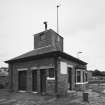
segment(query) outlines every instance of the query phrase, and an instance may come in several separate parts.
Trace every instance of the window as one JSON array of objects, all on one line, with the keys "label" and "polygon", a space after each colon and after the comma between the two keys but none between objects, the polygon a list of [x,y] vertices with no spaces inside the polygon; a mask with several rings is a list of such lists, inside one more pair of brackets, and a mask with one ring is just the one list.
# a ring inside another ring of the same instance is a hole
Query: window
[{"label": "window", "polygon": [[77,71],[77,81],[75,82],[81,82],[81,72],[79,71]]},{"label": "window", "polygon": [[42,41],[46,39],[46,35],[43,33],[41,33],[40,36],[40,40],[42,40]]},{"label": "window", "polygon": [[87,74],[88,73],[85,73],[86,83],[88,81]]},{"label": "window", "polygon": [[77,70],[76,73],[76,84],[83,84],[87,83],[88,80],[86,79],[88,79],[87,74],[87,72],[85,70],[81,69],[79,70]]},{"label": "window", "polygon": [[85,75],[85,71],[83,71],[83,82],[87,81],[86,80]]},{"label": "window", "polygon": [[49,78],[54,78],[55,75],[54,68],[50,68],[49,71]]}]

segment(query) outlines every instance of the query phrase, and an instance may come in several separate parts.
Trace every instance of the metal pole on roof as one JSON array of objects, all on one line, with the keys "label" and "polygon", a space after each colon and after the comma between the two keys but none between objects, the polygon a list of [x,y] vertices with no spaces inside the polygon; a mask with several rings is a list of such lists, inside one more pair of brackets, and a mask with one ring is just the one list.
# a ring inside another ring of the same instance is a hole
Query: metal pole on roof
[{"label": "metal pole on roof", "polygon": [[57,0],[57,7],[56,5],[57,9],[57,32],[59,35],[59,11],[58,10],[61,5],[63,1],[61,0]]},{"label": "metal pole on roof", "polygon": [[61,5],[57,5],[57,32],[59,35],[59,15],[58,17],[59,13],[58,15],[58,9],[60,6]]}]

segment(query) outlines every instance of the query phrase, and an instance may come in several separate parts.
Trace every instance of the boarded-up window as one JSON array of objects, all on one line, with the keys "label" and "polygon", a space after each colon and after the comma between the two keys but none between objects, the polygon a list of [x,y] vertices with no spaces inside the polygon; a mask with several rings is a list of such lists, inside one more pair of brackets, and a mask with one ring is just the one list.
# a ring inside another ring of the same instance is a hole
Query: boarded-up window
[{"label": "boarded-up window", "polygon": [[49,76],[50,78],[54,78],[55,74],[55,72],[54,68],[49,68]]},{"label": "boarded-up window", "polygon": [[60,67],[61,71],[60,69],[61,73],[62,74],[67,74],[67,63],[63,62],[60,63]]},{"label": "boarded-up window", "polygon": [[81,72],[79,71],[77,71],[77,76],[76,74],[77,78],[77,82],[81,82]]}]

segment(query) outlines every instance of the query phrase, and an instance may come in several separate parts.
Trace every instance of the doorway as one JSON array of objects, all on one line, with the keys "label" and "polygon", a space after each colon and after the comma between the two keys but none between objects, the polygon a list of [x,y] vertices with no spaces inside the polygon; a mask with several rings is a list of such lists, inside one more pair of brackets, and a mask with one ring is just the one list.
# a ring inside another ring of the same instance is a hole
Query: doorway
[{"label": "doorway", "polygon": [[40,89],[41,93],[45,93],[46,91],[46,69],[41,69],[40,72]]},{"label": "doorway", "polygon": [[18,74],[18,89],[21,90],[26,90],[27,84],[27,71],[19,71]]},{"label": "doorway", "polygon": [[72,68],[68,67],[68,78],[69,90],[72,90]]},{"label": "doorway", "polygon": [[35,91],[36,93],[37,89],[37,70],[32,70],[32,91]]}]

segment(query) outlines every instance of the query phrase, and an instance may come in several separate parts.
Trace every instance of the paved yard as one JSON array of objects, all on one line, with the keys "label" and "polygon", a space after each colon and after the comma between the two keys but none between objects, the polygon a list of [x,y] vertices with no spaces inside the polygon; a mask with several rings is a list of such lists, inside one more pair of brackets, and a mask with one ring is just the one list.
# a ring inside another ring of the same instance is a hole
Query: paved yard
[{"label": "paved yard", "polygon": [[78,92],[78,98],[71,101],[72,104],[72,102],[79,103],[82,105],[105,105],[105,94],[100,93],[102,94],[95,92],[91,91],[93,90],[89,90],[87,91],[89,95],[88,98],[89,102],[83,102],[82,93],[80,92]]},{"label": "paved yard", "polygon": [[[0,105],[44,105],[42,104],[47,105],[60,105],[69,104],[71,100],[78,98],[76,96],[70,97],[71,96],[57,98],[57,99],[53,96],[42,96],[38,94],[30,93],[18,93],[20,92],[16,93],[10,93],[6,90],[0,90],[0,94],[1,92],[0,97]],[[70,105],[72,105],[71,103]],[[76,103],[75,105],[77,105]]]},{"label": "paved yard", "polygon": [[87,91],[89,95],[89,102],[83,102],[82,93],[83,92],[77,92],[76,95],[75,95],[71,97],[70,94],[68,96],[64,97],[56,98],[53,96],[42,96],[38,94],[30,93],[9,93],[8,90],[0,90],[0,105],[105,105],[105,93],[103,92],[104,93],[97,91],[92,91],[95,89],[91,90],[93,89],[91,89],[87,90]]}]

